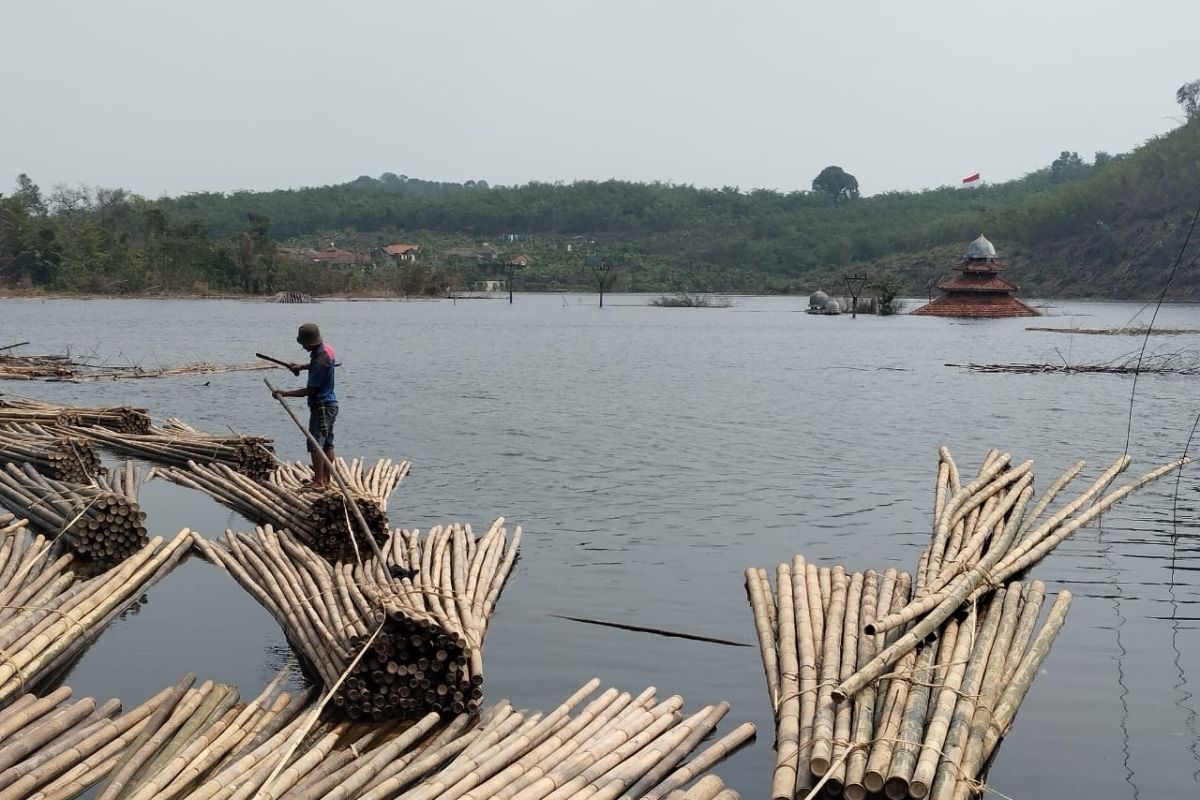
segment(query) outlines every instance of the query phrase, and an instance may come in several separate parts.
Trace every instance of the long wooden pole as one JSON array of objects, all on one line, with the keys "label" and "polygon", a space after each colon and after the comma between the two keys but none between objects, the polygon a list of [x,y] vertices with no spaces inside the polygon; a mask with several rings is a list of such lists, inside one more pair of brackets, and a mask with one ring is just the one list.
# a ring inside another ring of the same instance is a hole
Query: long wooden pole
[{"label": "long wooden pole", "polygon": [[[376,557],[381,563],[385,562],[385,558],[370,528],[356,502],[346,481],[338,472],[332,462],[324,452],[321,445],[301,421],[283,397],[275,397],[298,428],[302,431],[313,450],[325,465],[330,475],[335,479],[343,493],[346,501]],[[384,579],[388,585],[395,589],[393,578],[388,573]],[[264,383],[273,394],[278,390],[264,377]]]}]

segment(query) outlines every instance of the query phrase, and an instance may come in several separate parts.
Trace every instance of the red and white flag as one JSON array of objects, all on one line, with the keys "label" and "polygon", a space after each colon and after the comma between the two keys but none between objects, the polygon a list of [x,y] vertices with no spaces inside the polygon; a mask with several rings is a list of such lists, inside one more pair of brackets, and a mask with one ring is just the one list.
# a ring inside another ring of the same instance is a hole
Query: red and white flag
[{"label": "red and white flag", "polygon": [[964,184],[971,183],[980,180],[981,176],[980,172],[977,172],[964,178],[960,181]]}]

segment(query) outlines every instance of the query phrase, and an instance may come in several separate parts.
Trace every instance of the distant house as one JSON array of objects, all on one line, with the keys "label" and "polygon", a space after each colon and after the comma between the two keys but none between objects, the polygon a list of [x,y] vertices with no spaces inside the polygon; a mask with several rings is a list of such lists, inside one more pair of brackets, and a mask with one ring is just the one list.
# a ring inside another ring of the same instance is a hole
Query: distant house
[{"label": "distant house", "polygon": [[530,262],[528,255],[522,254],[506,261],[506,265],[520,268],[527,267]]},{"label": "distant house", "polygon": [[501,292],[506,290],[507,287],[505,278],[493,277],[495,278],[486,278],[475,282],[475,287],[476,291],[487,292]]},{"label": "distant house", "polygon": [[365,255],[347,251],[334,247],[330,247],[319,251],[310,251],[306,256],[311,263],[339,267],[348,267],[363,264],[368,260]]},{"label": "distant house", "polygon": [[584,248],[588,245],[595,245],[595,239],[589,239],[581,235],[573,235],[567,242],[564,249],[568,252],[573,252],[578,249]]},{"label": "distant house", "polygon": [[396,243],[383,246],[380,249],[380,253],[394,261],[399,261],[416,262],[419,250],[419,245],[410,243]]},{"label": "distant house", "polygon": [[306,248],[287,247],[279,246],[276,251],[277,258],[280,260],[295,263],[303,263],[309,261],[309,256],[312,251]]}]

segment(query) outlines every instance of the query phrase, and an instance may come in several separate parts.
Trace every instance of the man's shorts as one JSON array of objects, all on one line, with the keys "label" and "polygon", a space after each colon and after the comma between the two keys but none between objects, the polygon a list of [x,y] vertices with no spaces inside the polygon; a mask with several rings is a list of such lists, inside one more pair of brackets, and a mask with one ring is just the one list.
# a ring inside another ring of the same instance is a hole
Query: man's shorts
[{"label": "man's shorts", "polygon": [[[308,429],[312,436],[319,443],[321,450],[331,450],[334,446],[334,425],[338,412],[338,405],[326,403],[310,407],[310,417]],[[307,448],[309,452],[313,452],[313,444],[309,440]]]}]

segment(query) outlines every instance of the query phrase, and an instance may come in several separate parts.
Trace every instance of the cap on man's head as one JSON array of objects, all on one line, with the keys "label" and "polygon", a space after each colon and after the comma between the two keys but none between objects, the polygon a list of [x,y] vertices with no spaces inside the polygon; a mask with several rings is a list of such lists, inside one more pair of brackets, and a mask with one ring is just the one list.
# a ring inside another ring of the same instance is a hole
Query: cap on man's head
[{"label": "cap on man's head", "polygon": [[305,323],[300,326],[298,331],[297,342],[303,346],[314,346],[322,343],[321,335],[318,326],[314,323]]}]

